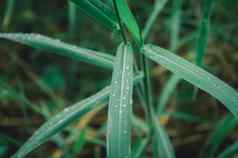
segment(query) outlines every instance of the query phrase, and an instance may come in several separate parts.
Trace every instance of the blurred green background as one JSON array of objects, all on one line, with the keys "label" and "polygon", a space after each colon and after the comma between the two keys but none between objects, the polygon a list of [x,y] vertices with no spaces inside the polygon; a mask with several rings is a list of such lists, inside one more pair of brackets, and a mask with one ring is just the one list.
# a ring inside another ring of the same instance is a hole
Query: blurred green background
[{"label": "blurred green background", "polygon": [[[111,72],[82,62],[76,62],[70,59],[52,54],[42,53],[42,50],[34,49],[18,44],[4,40],[0,40],[0,157],[8,157],[14,153],[38,127],[50,117],[66,107],[95,93],[110,83],[111,77]],[[13,32],[38,33],[60,39],[66,42],[95,50],[99,50],[114,55],[119,41],[117,33],[112,32],[89,18],[77,8],[70,6],[68,1],[64,0],[24,0],[18,1],[0,0],[0,32]],[[165,124],[174,146],[177,158],[201,157],[203,152],[215,146],[209,144],[217,125],[229,117],[227,112],[220,103],[201,90],[195,100],[192,96],[194,87],[185,82],[181,82],[168,103],[169,111],[173,112],[173,116],[161,118],[161,122]],[[238,89],[238,1],[232,0],[217,0],[211,19],[211,25],[208,46],[205,59],[206,69],[225,81],[231,86]],[[58,158],[63,157],[69,158],[76,157],[84,158],[91,157],[105,157],[105,135],[106,109],[99,109],[88,114],[79,121],[75,123],[43,145],[29,157],[39,158],[44,157]],[[178,53],[189,61],[194,62],[197,34],[202,15],[202,1],[183,0],[181,15],[179,19],[180,25],[179,30]],[[152,28],[148,41],[166,48],[170,47],[169,41],[171,37],[170,32],[173,25],[173,0],[169,0],[165,7],[161,12]],[[153,8],[154,0],[130,0],[130,5],[142,29]],[[162,90],[171,74],[158,65],[153,65],[152,74],[154,97],[158,100]],[[222,127],[225,137],[217,148],[218,153],[222,151],[228,146],[237,141],[238,135],[236,131],[237,127],[237,121],[227,121]],[[138,115],[143,115],[141,109],[136,107],[140,103],[135,100],[134,112]],[[149,146],[143,157],[151,157],[151,147]],[[13,2],[9,7],[9,1]],[[218,138],[223,137],[218,134]],[[109,0],[105,1],[110,4]]]}]

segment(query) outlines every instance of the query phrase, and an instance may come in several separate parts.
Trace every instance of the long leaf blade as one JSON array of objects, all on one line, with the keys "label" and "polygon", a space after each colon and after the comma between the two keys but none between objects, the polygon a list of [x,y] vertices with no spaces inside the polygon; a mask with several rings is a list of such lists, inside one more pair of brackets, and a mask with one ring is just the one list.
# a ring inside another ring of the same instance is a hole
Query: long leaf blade
[{"label": "long leaf blade", "polygon": [[174,54],[167,50],[157,46],[149,45],[145,45],[142,51],[147,57],[168,69],[169,70],[176,74],[183,79],[189,82],[199,88],[205,91],[223,103],[230,112],[237,117],[238,117],[238,93],[232,88],[224,82],[219,79],[213,75],[206,71],[193,64],[182,58]]},{"label": "long leaf blade", "polygon": [[137,22],[128,5],[127,0],[115,0],[116,6],[118,9],[119,15],[122,20],[123,23],[125,24],[129,31],[132,35],[135,40],[138,44],[142,44],[141,33]]},{"label": "long leaf blade", "polygon": [[112,91],[110,96],[109,105],[108,116],[107,139],[107,152],[108,158],[120,158],[131,157],[131,136],[132,102],[132,93],[133,85],[132,87],[133,75],[133,56],[132,47],[128,44],[121,44],[118,49],[117,52],[116,62],[114,66],[112,82]]},{"label": "long leaf blade", "polygon": [[116,18],[115,14],[112,9],[105,4],[99,0],[70,0],[73,2],[78,5],[81,9],[83,11],[89,16],[96,20],[100,22],[109,28],[114,29],[118,29],[119,27]]},{"label": "long leaf blade", "polygon": [[105,102],[110,92],[110,87],[107,87],[102,90],[96,94],[70,107],[59,113],[52,118],[40,127],[17,152],[13,157],[14,158],[22,158],[24,157],[30,152],[45,142],[52,136],[63,129],[64,128],[69,124],[74,121],[78,119],[85,114],[92,110],[99,105]]},{"label": "long leaf blade", "polygon": [[25,33],[0,33],[0,38],[1,38],[17,42],[34,48],[38,48],[44,50],[51,51],[59,55],[66,56],[72,58],[72,59],[82,61],[95,65],[105,68],[112,69],[113,65],[113,56],[106,54],[83,48],[82,48],[62,42],[57,39],[55,39],[45,36],[39,34],[29,33],[31,34]]}]

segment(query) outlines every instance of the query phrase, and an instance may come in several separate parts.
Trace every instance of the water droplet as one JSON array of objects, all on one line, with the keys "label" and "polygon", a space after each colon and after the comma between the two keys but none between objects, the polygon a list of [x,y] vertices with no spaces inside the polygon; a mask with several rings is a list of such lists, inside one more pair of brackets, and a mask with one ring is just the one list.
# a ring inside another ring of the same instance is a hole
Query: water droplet
[{"label": "water droplet", "polygon": [[218,85],[214,83],[213,86],[217,88],[218,88]]},{"label": "water droplet", "polygon": [[70,110],[70,108],[66,108],[65,110],[64,108],[64,112],[69,112]]}]

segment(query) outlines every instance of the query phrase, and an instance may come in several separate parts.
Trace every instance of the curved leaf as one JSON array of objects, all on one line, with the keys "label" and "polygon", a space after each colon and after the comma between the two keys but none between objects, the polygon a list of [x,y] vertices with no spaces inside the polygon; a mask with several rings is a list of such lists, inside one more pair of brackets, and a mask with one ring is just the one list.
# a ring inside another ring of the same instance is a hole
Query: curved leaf
[{"label": "curved leaf", "polygon": [[69,57],[75,60],[83,61],[91,64],[110,69],[112,69],[113,65],[113,59],[114,57],[110,55],[101,53],[91,50],[83,48],[68,44],[58,40],[59,39],[54,39],[49,37],[38,34],[30,33],[31,34],[25,33],[0,33],[0,38],[1,38],[17,42],[32,47],[54,52],[56,54]]},{"label": "curved leaf", "polygon": [[108,116],[107,133],[107,158],[122,158],[131,157],[131,139],[132,105],[132,92],[133,88],[132,84],[133,78],[133,54],[132,47],[128,44],[121,44],[117,51],[116,62],[114,66],[112,81],[112,91],[110,95],[109,104]]},{"label": "curved leaf", "polygon": [[160,47],[151,45],[145,45],[142,50],[142,54],[143,52],[147,57],[161,65],[177,75],[183,79],[189,82],[194,85],[210,94],[224,104],[230,112],[234,114],[237,118],[238,116],[238,93],[232,88],[224,82],[219,79],[213,75],[206,71],[193,64],[169,51]]},{"label": "curved leaf", "polygon": [[105,102],[110,92],[110,87],[107,87],[102,90],[96,94],[72,106],[63,110],[63,111],[59,113],[53,117],[39,128],[17,152],[13,157],[14,158],[22,158],[24,157],[30,152],[45,142],[52,136],[60,131],[64,128],[69,124],[78,119],[85,114],[89,112],[99,105]]}]

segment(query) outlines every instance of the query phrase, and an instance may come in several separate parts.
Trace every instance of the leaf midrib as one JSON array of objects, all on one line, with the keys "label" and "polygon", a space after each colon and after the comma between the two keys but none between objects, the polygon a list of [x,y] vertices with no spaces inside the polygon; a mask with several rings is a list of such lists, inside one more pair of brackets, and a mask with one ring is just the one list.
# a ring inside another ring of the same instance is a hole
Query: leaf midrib
[{"label": "leaf midrib", "polygon": [[[123,62],[122,68],[121,85],[120,94],[120,98],[119,113],[119,131],[121,128],[121,115],[123,103],[123,99],[124,85],[126,84],[124,79],[125,77],[126,66],[126,62],[125,62],[127,58],[126,59],[127,55],[127,49],[126,45],[123,45],[123,57],[122,64]],[[121,130],[119,133],[119,151],[122,151],[121,150]],[[120,153],[122,152],[120,152],[118,152]]]}]

